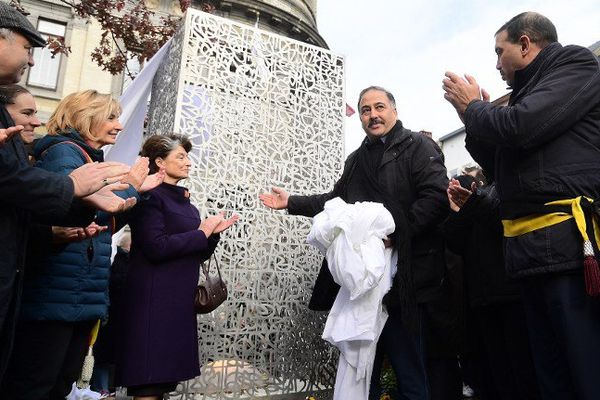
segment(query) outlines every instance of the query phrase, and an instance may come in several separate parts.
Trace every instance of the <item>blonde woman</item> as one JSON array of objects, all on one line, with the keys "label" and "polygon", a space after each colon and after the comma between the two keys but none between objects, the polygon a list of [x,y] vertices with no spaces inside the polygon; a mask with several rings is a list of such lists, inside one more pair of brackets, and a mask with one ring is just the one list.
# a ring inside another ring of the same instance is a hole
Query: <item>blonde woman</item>
[{"label": "blonde woman", "polygon": [[[76,228],[48,227],[46,240],[38,238],[46,246],[28,254],[20,318],[17,326],[14,350],[1,392],[4,399],[63,399],[70,392],[72,383],[78,378],[88,346],[88,337],[97,319],[106,319],[108,302],[108,284],[111,249],[111,235],[126,223],[127,214],[112,215],[97,211],[95,222],[86,229]],[[123,128],[119,121],[120,105],[109,95],[87,90],[69,95],[62,100],[47,124],[48,134],[35,145],[34,152],[38,167],[66,175],[75,169],[87,163],[103,161],[102,146],[115,143],[118,134]],[[123,198],[138,198],[138,193],[152,188],[160,183],[162,174],[148,177],[148,159],[141,159],[124,179],[130,188],[116,193]]]}]

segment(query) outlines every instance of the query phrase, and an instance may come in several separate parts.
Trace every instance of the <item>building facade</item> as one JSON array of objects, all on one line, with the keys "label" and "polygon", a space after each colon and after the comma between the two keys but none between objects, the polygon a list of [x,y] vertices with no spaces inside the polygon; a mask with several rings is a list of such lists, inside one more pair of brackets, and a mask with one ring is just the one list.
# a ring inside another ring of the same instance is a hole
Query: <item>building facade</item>
[{"label": "building facade", "polygon": [[[29,89],[36,99],[39,119],[45,123],[61,99],[72,92],[92,88],[105,93],[111,93],[117,97],[121,92],[123,80],[122,76],[114,76],[102,70],[91,58],[92,51],[98,44],[102,33],[99,24],[94,21],[87,21],[76,17],[71,8],[56,0],[22,0],[21,4],[29,13],[28,18],[44,37],[61,37],[71,49],[71,53],[67,56],[60,54],[53,57],[51,51],[46,48],[35,48],[34,53],[35,66],[27,71],[22,79],[21,84]],[[41,131],[46,131],[42,126]]]}]

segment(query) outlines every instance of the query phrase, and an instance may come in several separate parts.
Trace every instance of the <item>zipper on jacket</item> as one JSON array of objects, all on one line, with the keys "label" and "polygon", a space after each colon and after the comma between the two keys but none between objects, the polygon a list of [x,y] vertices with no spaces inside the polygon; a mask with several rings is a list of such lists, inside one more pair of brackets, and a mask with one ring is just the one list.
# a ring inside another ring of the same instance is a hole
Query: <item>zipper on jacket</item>
[{"label": "zipper on jacket", "polygon": [[94,249],[92,239],[90,239],[89,244],[87,248],[87,251],[88,261],[91,263],[93,259],[94,253]]}]

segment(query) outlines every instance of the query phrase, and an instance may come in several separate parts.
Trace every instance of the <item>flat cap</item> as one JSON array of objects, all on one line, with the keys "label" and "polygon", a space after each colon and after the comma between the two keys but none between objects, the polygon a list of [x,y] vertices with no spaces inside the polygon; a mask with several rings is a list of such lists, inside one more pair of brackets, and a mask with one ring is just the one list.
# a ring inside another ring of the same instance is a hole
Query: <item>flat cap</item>
[{"label": "flat cap", "polygon": [[7,28],[15,31],[23,35],[30,43],[34,47],[44,47],[47,43],[45,39],[41,36],[25,16],[20,12],[6,3],[0,1],[0,28]]}]

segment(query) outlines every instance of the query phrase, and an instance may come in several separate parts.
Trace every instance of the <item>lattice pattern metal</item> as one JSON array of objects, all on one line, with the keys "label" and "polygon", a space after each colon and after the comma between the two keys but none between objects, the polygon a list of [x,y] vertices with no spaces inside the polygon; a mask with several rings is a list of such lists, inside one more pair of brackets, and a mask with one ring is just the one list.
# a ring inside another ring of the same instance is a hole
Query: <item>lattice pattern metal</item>
[{"label": "lattice pattern metal", "polygon": [[[176,37],[167,60],[160,70],[154,84],[148,133],[162,133],[174,130],[191,136],[194,146],[191,156],[194,165],[191,179],[185,183],[202,212],[214,213],[218,210],[240,213],[241,221],[223,237],[217,254],[230,290],[230,299],[214,313],[199,317],[199,328],[202,374],[198,379],[179,385],[175,399],[304,398],[305,394],[332,388],[337,360],[337,353],[321,339],[325,315],[309,311],[306,306],[322,259],[305,241],[311,220],[268,210],[258,203],[258,194],[276,184],[298,194],[320,193],[329,189],[340,174],[343,161],[344,59],[328,51],[207,14],[192,10],[187,13],[185,25]],[[317,395],[320,400],[329,396],[328,390]]]}]

